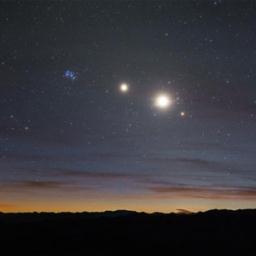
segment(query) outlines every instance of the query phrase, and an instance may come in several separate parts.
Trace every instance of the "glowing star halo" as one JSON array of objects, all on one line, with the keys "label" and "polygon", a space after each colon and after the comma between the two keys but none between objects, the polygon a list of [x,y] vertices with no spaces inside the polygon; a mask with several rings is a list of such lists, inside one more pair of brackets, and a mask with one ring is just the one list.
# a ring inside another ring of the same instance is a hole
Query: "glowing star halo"
[{"label": "glowing star halo", "polygon": [[180,116],[183,117],[185,117],[186,114],[183,110],[181,113],[180,111]]},{"label": "glowing star halo", "polygon": [[126,83],[122,83],[119,88],[119,90],[123,93],[127,93],[129,90],[129,85]]},{"label": "glowing star halo", "polygon": [[162,109],[163,109],[163,110],[168,108],[172,104],[172,100],[170,96],[167,94],[161,93],[163,94],[159,94],[155,97],[154,102],[155,107]]}]

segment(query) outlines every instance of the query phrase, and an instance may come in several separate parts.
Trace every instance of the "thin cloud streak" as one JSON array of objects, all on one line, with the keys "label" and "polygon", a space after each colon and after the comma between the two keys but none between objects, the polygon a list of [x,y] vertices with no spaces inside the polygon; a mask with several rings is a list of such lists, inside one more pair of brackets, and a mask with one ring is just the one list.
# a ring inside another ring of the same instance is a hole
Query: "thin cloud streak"
[{"label": "thin cloud streak", "polygon": [[256,199],[256,188],[254,187],[204,187],[172,186],[153,186],[146,188],[150,191],[156,194],[168,196],[173,197],[183,197],[192,198],[213,199]]},{"label": "thin cloud streak", "polygon": [[87,191],[91,189],[91,188],[86,186],[82,186],[74,182],[54,181],[50,180],[40,181],[28,180],[24,180],[22,181],[18,181],[8,182],[2,183],[0,189],[0,193],[19,193],[17,194],[29,193],[31,196],[31,193],[42,192],[47,192],[60,191],[64,193],[67,192],[79,192],[84,190]]}]

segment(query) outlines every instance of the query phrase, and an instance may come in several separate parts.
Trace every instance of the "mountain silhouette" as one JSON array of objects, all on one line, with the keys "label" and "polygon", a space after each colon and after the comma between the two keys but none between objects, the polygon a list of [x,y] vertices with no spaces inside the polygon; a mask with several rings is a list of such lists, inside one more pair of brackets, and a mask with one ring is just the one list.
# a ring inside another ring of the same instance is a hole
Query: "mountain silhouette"
[{"label": "mountain silhouette", "polygon": [[256,255],[256,238],[255,234],[256,226],[256,210],[251,209],[234,211],[228,210],[211,210],[206,212],[190,213],[182,209],[179,214],[169,213],[171,214],[155,213],[149,214],[123,210],[116,211],[73,213],[0,213],[0,230],[1,252],[9,252],[2,255],[31,255],[35,256],[58,255],[121,255],[125,254],[134,255],[142,254],[167,255]]}]

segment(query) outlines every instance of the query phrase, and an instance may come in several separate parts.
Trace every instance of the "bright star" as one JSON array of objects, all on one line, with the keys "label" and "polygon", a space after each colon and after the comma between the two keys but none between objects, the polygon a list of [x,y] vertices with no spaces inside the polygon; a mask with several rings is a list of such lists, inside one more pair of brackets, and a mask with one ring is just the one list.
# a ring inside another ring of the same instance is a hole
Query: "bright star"
[{"label": "bright star", "polygon": [[122,93],[127,93],[129,90],[129,85],[125,83],[122,83],[119,88]]},{"label": "bright star", "polygon": [[180,116],[183,117],[187,114],[183,111],[181,113],[180,111]]},{"label": "bright star", "polygon": [[172,104],[172,100],[168,94],[161,94],[157,95],[154,101],[154,105],[158,108],[162,109],[166,109]]}]

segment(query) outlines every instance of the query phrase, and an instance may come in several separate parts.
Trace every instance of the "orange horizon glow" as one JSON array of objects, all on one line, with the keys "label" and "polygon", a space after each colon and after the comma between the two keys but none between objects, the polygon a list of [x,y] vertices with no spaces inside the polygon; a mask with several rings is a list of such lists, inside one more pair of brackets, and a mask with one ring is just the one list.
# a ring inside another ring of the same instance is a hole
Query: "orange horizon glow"
[{"label": "orange horizon glow", "polygon": [[[207,187],[177,186],[167,186],[163,184],[146,185],[142,188],[138,189],[130,189],[129,193],[124,191],[119,193],[116,191],[105,188],[93,189],[81,189],[80,187],[64,185],[61,183],[49,182],[29,182],[13,184],[2,188],[0,195],[0,208],[0,212],[82,212],[86,211],[91,212],[96,212],[122,210],[130,210],[140,212],[159,212],[168,213],[183,210],[192,212],[205,211],[212,209],[227,209],[256,208],[256,192],[255,188],[233,187],[227,187],[223,188],[215,187]],[[129,183],[129,186],[133,185]]]},{"label": "orange horizon glow", "polygon": [[255,200],[225,200],[192,199],[178,198],[170,200],[160,200],[148,198],[144,200],[136,200],[132,199],[120,200],[93,200],[69,201],[71,202],[63,201],[34,201],[28,202],[14,201],[0,204],[0,212],[8,213],[29,212],[52,212],[56,213],[61,212],[98,212],[122,210],[127,210],[150,213],[157,212],[167,213],[185,211],[194,212],[205,211],[213,209],[230,209],[232,210],[250,208],[256,208],[256,204]]}]

